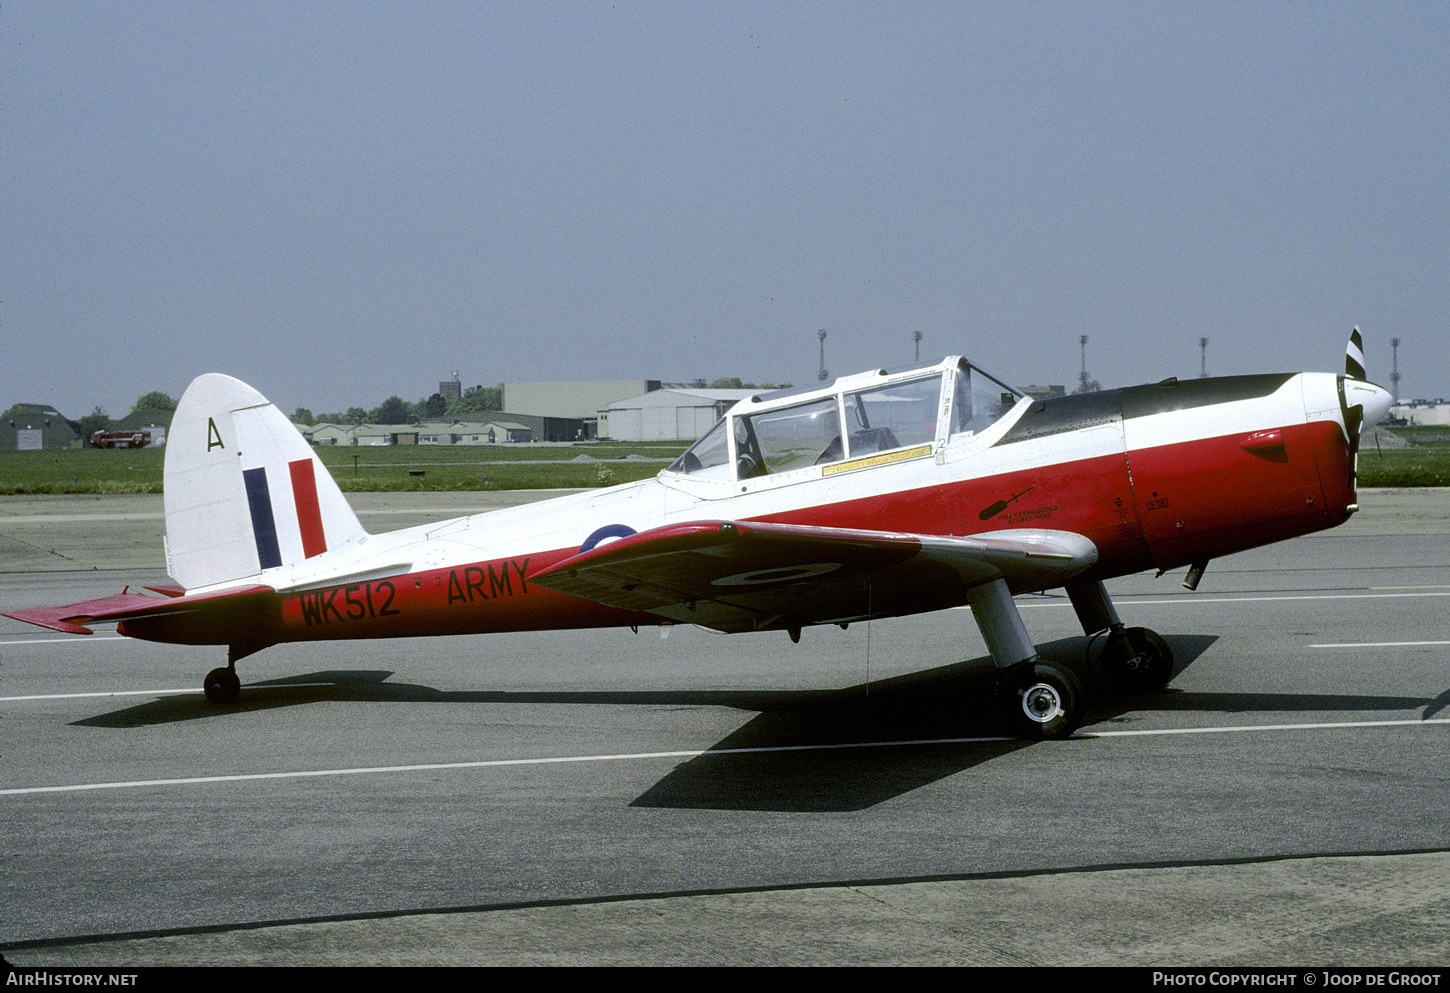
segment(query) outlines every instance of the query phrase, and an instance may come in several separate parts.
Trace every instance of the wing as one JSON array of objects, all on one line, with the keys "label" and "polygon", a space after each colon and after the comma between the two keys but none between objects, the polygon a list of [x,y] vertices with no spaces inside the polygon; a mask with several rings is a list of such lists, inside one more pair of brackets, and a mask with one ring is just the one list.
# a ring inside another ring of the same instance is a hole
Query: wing
[{"label": "wing", "polygon": [[664,620],[697,624],[723,631],[786,629],[941,609],[965,603],[967,589],[1002,577],[1014,593],[1057,586],[1095,563],[1098,550],[1087,537],[1068,532],[1030,529],[997,531],[967,537],[933,536],[765,523],[712,521],[672,525],[633,535],[572,557],[529,579],[533,583],[619,608],[652,613]]}]

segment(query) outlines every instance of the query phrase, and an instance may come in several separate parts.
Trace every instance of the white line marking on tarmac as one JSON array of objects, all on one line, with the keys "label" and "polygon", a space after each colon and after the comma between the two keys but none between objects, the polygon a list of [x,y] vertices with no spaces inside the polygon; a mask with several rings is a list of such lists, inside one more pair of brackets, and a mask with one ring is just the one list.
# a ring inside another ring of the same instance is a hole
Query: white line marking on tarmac
[{"label": "white line marking on tarmac", "polygon": [[[1450,596],[1450,592],[1436,593],[1423,593],[1383,593],[1252,596],[1206,596],[1186,594],[1172,599],[1162,600],[1129,600],[1133,605],[1152,604],[1213,603],[1236,602],[1357,599],[1372,598],[1437,597]],[[1116,597],[1123,598],[1124,594],[1117,594]]]},{"label": "white line marking on tarmac", "polygon": [[1172,729],[1104,731],[1081,732],[1083,737],[1136,736],[1182,734],[1198,734],[1257,731],[1278,731],[1405,726],[1442,725],[1450,724],[1450,718],[1432,718],[1417,720],[1396,720],[1267,725],[1257,725]]},{"label": "white line marking on tarmac", "polygon": [[[1450,597],[1450,592],[1392,593],[1230,596],[1215,596],[1211,594],[1184,594],[1165,599],[1133,599],[1140,594],[1113,593],[1113,599],[1134,605],[1172,605],[1305,600],[1324,600],[1380,598],[1431,597]],[[1017,604],[1020,609],[1039,607],[1063,607],[1072,605],[1065,596],[1055,596],[1036,600],[1018,599]],[[967,605],[950,609],[968,610]]]},{"label": "white line marking on tarmac", "polygon": [[121,636],[101,637],[73,637],[66,638],[49,638],[0,641],[0,648],[10,645],[25,644],[81,644],[111,642],[119,642],[131,640]]},{"label": "white line marking on tarmac", "polygon": [[150,695],[200,694],[202,690],[195,688],[188,689],[94,692],[62,694],[43,694],[19,696],[0,697],[0,702],[10,702],[43,700]]},{"label": "white line marking on tarmac", "polygon": [[[183,689],[167,689],[124,691],[111,691],[59,694],[42,694],[22,696],[0,697],[0,702],[127,696],[200,695],[204,692],[201,688],[192,687]],[[321,687],[336,686],[335,682],[311,682],[307,683],[246,684],[241,689],[254,690],[277,688]]]},{"label": "white line marking on tarmac", "polygon": [[[901,741],[763,747],[755,748],[711,749],[459,762],[214,776],[0,789],[0,795],[10,795],[267,780],[518,766],[657,759],[679,759],[784,752],[1013,742],[1021,739],[1002,737],[979,737]],[[1169,729],[1083,732],[1079,738],[1234,732],[1239,731],[1278,731],[1450,724],[1450,718],[1422,720],[1404,720]]]},{"label": "white line marking on tarmac", "polygon": [[1352,648],[1375,647],[1406,647],[1427,646],[1450,645],[1450,641],[1415,641],[1413,642],[1389,642],[1367,643],[1335,643],[1311,644],[1307,647],[1320,648]]}]

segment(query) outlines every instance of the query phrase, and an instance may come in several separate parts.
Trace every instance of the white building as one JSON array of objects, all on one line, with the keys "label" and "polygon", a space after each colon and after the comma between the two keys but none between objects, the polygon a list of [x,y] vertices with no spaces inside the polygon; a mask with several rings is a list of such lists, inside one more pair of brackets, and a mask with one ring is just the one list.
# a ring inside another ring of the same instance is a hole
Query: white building
[{"label": "white building", "polygon": [[1390,419],[1410,425],[1450,425],[1450,403],[1443,399],[1438,398],[1433,401],[1419,399],[1399,402],[1390,408],[1388,415]]},{"label": "white building", "polygon": [[636,441],[691,441],[701,436],[735,403],[763,391],[738,389],[695,389],[667,388],[652,391],[627,399],[614,401],[600,411],[601,424],[607,419],[610,437],[615,440]]},{"label": "white building", "polygon": [[457,420],[432,422],[425,422],[417,426],[419,444],[450,445],[480,445],[528,442],[532,440],[532,431],[528,426],[514,421],[499,419],[485,422]]},{"label": "white building", "polygon": [[351,425],[323,423],[299,429],[311,444],[319,446],[372,446],[409,445],[418,443],[418,427],[406,425],[381,425],[373,424]]}]

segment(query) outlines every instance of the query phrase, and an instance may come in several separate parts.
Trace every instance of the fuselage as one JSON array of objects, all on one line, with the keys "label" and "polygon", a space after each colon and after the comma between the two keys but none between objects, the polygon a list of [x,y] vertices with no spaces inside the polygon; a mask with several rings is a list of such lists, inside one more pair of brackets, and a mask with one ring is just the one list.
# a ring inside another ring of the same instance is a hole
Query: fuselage
[{"label": "fuselage", "polygon": [[196,644],[232,644],[652,624],[660,618],[613,608],[530,584],[530,577],[605,540],[668,525],[700,520],[763,521],[926,535],[971,535],[1016,528],[1043,528],[1085,535],[1099,550],[1091,579],[1175,567],[1335,526],[1355,511],[1354,458],[1357,435],[1343,376],[1310,373],[1198,379],[1039,400],[1026,398],[955,357],[933,366],[891,373],[880,371],[742,401],[678,462],[652,479],[385,534],[247,579],[278,590],[261,618],[176,615],[122,622],[121,631],[133,637]]}]

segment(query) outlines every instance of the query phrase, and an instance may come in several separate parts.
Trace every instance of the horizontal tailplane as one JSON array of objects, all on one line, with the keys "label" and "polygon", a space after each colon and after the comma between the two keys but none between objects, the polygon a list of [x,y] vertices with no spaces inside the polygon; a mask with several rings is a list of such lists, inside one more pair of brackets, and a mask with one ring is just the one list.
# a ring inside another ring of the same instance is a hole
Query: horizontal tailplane
[{"label": "horizontal tailplane", "polygon": [[255,641],[272,640],[265,622],[276,599],[273,589],[266,586],[244,586],[217,592],[185,596],[165,595],[158,597],[126,592],[66,605],[37,607],[6,613],[8,617],[69,634],[90,635],[92,624],[119,623],[126,635],[161,641],[196,644],[229,644],[250,638]]}]

